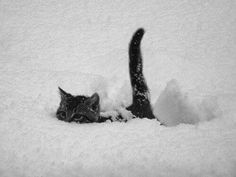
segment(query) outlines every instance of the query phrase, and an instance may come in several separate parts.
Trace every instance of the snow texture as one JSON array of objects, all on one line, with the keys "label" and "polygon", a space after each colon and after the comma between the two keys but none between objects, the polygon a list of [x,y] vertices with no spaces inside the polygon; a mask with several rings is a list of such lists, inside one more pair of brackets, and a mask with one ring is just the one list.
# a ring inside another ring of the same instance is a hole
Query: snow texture
[{"label": "snow texture", "polygon": [[[234,0],[196,1],[168,0],[132,1],[82,1],[68,0],[41,1],[33,0],[11,1],[4,0],[0,2],[0,113],[0,177],[99,177],[173,177],[236,177],[236,153],[236,61],[236,4]],[[146,30],[142,44],[142,50],[144,61],[143,70],[150,92],[154,113],[165,126],[156,120],[142,119],[129,119],[130,115],[123,108],[131,103],[131,90],[128,72],[128,43],[134,31],[141,26]],[[103,114],[116,115],[118,110],[129,122],[111,122],[87,124],[67,123],[56,119],[55,113],[60,101],[58,86],[72,94],[91,95],[97,91],[101,98],[101,107]]]}]

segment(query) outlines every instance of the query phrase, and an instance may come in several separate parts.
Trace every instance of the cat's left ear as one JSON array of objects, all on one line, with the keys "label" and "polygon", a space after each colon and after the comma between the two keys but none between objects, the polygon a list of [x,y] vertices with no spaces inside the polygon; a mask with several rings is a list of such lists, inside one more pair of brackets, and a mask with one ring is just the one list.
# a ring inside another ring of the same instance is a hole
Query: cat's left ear
[{"label": "cat's left ear", "polygon": [[59,87],[58,87],[61,98],[61,100],[65,100],[71,97],[72,97],[72,95],[66,92],[62,89]]},{"label": "cat's left ear", "polygon": [[100,99],[98,93],[94,93],[92,96],[85,101],[85,104],[91,107],[93,107],[91,108],[97,111],[99,111],[99,103]]}]

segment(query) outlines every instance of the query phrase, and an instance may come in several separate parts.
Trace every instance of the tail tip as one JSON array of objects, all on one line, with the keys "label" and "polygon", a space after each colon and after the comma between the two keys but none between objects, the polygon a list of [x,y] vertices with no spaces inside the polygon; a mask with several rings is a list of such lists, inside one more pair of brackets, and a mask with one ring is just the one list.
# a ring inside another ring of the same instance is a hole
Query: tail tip
[{"label": "tail tip", "polygon": [[138,46],[140,43],[143,36],[145,32],[146,31],[142,28],[138,28],[134,34],[132,38],[132,39],[131,43],[136,46]]},{"label": "tail tip", "polygon": [[145,33],[145,32],[144,28],[139,28],[136,32],[135,34],[141,36]]}]

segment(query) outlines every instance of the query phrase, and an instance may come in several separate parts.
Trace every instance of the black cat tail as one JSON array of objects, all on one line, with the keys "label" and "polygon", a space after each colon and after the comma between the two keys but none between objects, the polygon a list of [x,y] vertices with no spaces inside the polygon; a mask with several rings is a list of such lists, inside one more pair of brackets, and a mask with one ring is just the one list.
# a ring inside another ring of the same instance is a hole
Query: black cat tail
[{"label": "black cat tail", "polygon": [[148,86],[147,85],[143,74],[143,70],[142,57],[140,46],[141,45],[141,41],[145,32],[143,28],[139,28],[134,34],[129,45],[129,67],[130,77],[132,89],[132,105],[127,108],[129,110],[137,117],[143,118],[147,118],[151,119],[155,118],[152,109],[150,102]]}]

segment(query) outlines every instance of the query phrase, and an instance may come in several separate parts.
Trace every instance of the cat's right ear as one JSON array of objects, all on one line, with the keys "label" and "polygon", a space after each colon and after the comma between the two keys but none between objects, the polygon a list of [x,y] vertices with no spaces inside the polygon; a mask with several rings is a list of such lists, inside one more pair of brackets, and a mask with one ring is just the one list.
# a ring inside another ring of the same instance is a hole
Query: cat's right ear
[{"label": "cat's right ear", "polygon": [[84,102],[85,104],[86,105],[87,105],[93,109],[94,111],[99,112],[100,110],[99,97],[98,93],[95,93]]},{"label": "cat's right ear", "polygon": [[69,98],[70,96],[71,98],[71,94],[70,94],[66,92],[62,89],[59,87],[58,87],[61,98],[61,100],[65,100]]}]

